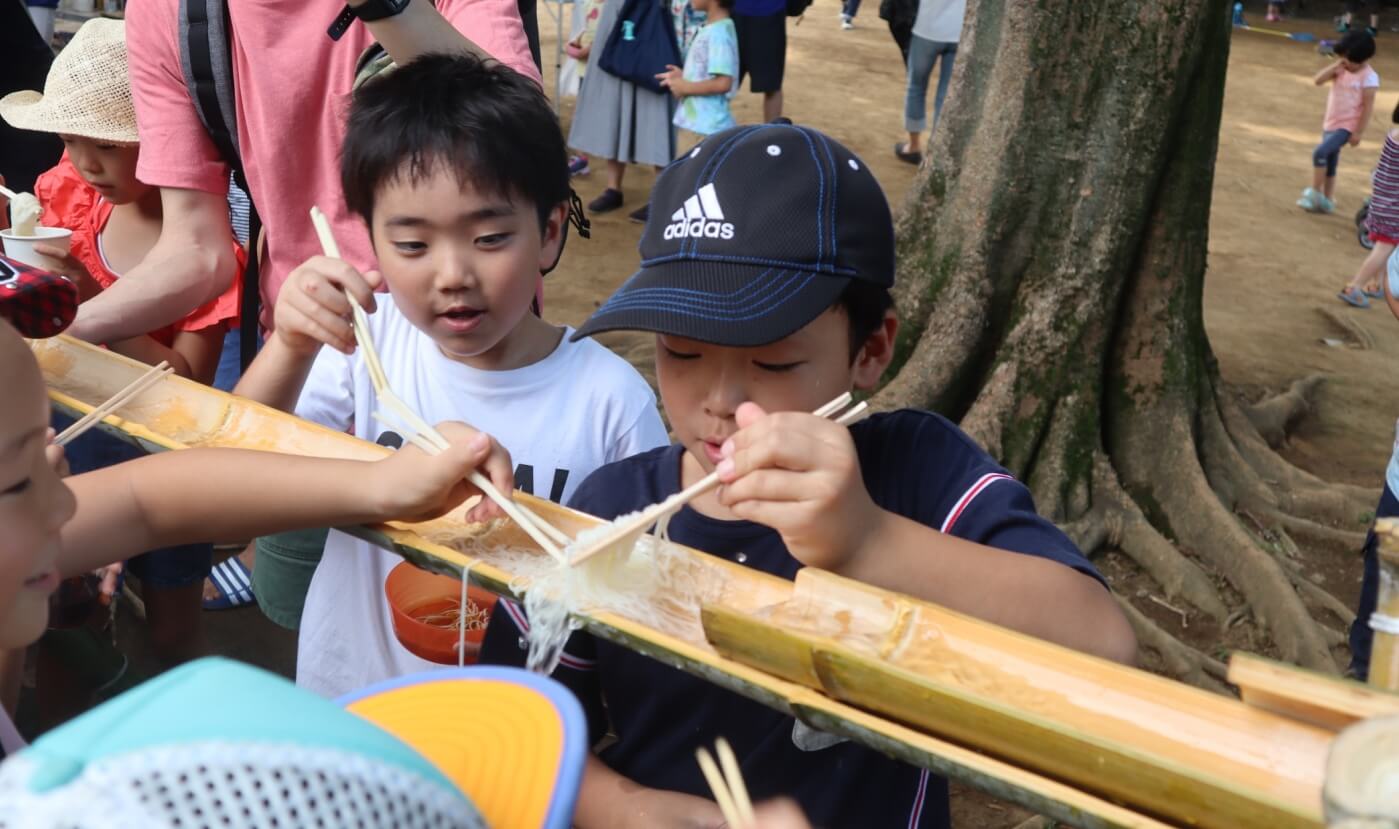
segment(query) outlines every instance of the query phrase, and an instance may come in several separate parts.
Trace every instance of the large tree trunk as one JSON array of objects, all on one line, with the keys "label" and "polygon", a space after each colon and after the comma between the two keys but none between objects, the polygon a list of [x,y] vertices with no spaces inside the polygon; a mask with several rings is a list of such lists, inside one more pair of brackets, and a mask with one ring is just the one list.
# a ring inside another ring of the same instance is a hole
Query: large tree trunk
[{"label": "large tree trunk", "polygon": [[[1203,325],[1202,304],[1211,191],[1230,35],[1228,0],[1078,0],[1056,3],[980,0],[970,3],[949,104],[899,222],[898,302],[904,323],[893,378],[875,400],[880,407],[923,406],[951,416],[1032,488],[1043,512],[1063,524],[1087,549],[1112,544],[1147,570],[1169,594],[1222,621],[1230,613],[1207,569],[1221,576],[1245,599],[1283,657],[1310,667],[1335,670],[1330,644],[1293,587],[1295,576],[1239,522],[1235,509],[1301,537],[1325,537],[1337,521],[1371,508],[1354,489],[1333,489],[1275,456],[1236,402],[1223,392]],[[1179,672],[1201,682],[1212,662],[1182,652],[1161,654]],[[1142,640],[1165,652],[1175,640],[1135,613]],[[1198,556],[1204,567],[1178,552],[1178,545]]]}]

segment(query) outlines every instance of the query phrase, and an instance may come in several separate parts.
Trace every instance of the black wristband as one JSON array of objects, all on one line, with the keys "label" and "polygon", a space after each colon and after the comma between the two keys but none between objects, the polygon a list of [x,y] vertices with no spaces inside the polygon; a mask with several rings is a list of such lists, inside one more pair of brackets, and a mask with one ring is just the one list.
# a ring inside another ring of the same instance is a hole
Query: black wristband
[{"label": "black wristband", "polygon": [[367,22],[380,20],[400,14],[409,4],[410,0],[368,0],[357,7],[346,4],[326,32],[332,40],[339,40],[356,18]]}]

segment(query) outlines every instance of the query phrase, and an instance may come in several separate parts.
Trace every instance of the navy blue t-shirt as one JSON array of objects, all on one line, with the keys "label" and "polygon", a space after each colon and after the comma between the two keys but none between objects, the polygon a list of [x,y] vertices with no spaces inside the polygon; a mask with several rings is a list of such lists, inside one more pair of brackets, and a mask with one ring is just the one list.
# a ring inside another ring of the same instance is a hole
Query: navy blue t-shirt
[{"label": "navy blue t-shirt", "polygon": [[[946,781],[850,741],[812,753],[797,748],[792,742],[793,718],[613,643],[580,632],[571,638],[555,678],[570,686],[587,709],[595,743],[611,728],[617,739],[598,754],[609,767],[645,786],[710,797],[693,752],[723,736],[734,746],[753,798],[793,797],[816,827],[948,827],[950,822]],[[961,538],[994,547],[1055,560],[1100,580],[1101,576],[1063,533],[1036,513],[1030,493],[952,423],[933,413],[905,410],[870,417],[851,428],[867,489],[878,506]],[[598,469],[580,485],[569,505],[608,520],[660,501],[679,490],[683,447],[673,444]],[[777,531],[751,522],[716,520],[686,507],[669,524],[670,540],[789,579],[803,566],[788,553]],[[501,601],[486,634],[481,661],[524,665],[523,632],[529,625],[518,605]]]}]

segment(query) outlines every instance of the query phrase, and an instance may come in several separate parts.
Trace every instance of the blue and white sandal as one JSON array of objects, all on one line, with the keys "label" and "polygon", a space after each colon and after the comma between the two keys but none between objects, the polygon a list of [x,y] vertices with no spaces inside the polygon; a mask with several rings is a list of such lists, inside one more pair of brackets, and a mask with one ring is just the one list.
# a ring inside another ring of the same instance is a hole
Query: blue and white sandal
[{"label": "blue and white sandal", "polygon": [[251,573],[238,556],[235,555],[213,566],[209,578],[219,594],[215,599],[206,599],[203,603],[203,610],[224,610],[247,606],[255,601],[251,579]]},{"label": "blue and white sandal", "polygon": [[1358,308],[1367,309],[1371,306],[1368,298],[1358,289],[1352,287],[1348,287],[1337,294],[1338,298],[1350,305]]}]

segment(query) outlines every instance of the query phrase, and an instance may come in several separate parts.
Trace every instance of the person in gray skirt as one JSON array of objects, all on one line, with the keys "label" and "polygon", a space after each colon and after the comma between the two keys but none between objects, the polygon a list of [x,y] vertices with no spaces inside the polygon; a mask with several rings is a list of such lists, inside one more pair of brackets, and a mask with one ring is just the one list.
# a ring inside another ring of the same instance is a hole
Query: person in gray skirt
[{"label": "person in gray skirt", "polygon": [[[623,206],[622,184],[627,165],[633,163],[663,166],[671,162],[675,152],[675,134],[672,127],[673,103],[670,94],[656,93],[610,74],[598,67],[598,60],[613,29],[624,0],[606,0],[603,7],[568,140],[569,146],[607,162],[607,189],[587,206],[590,211],[597,214],[615,210]],[[644,216],[644,205],[637,211]]]}]

